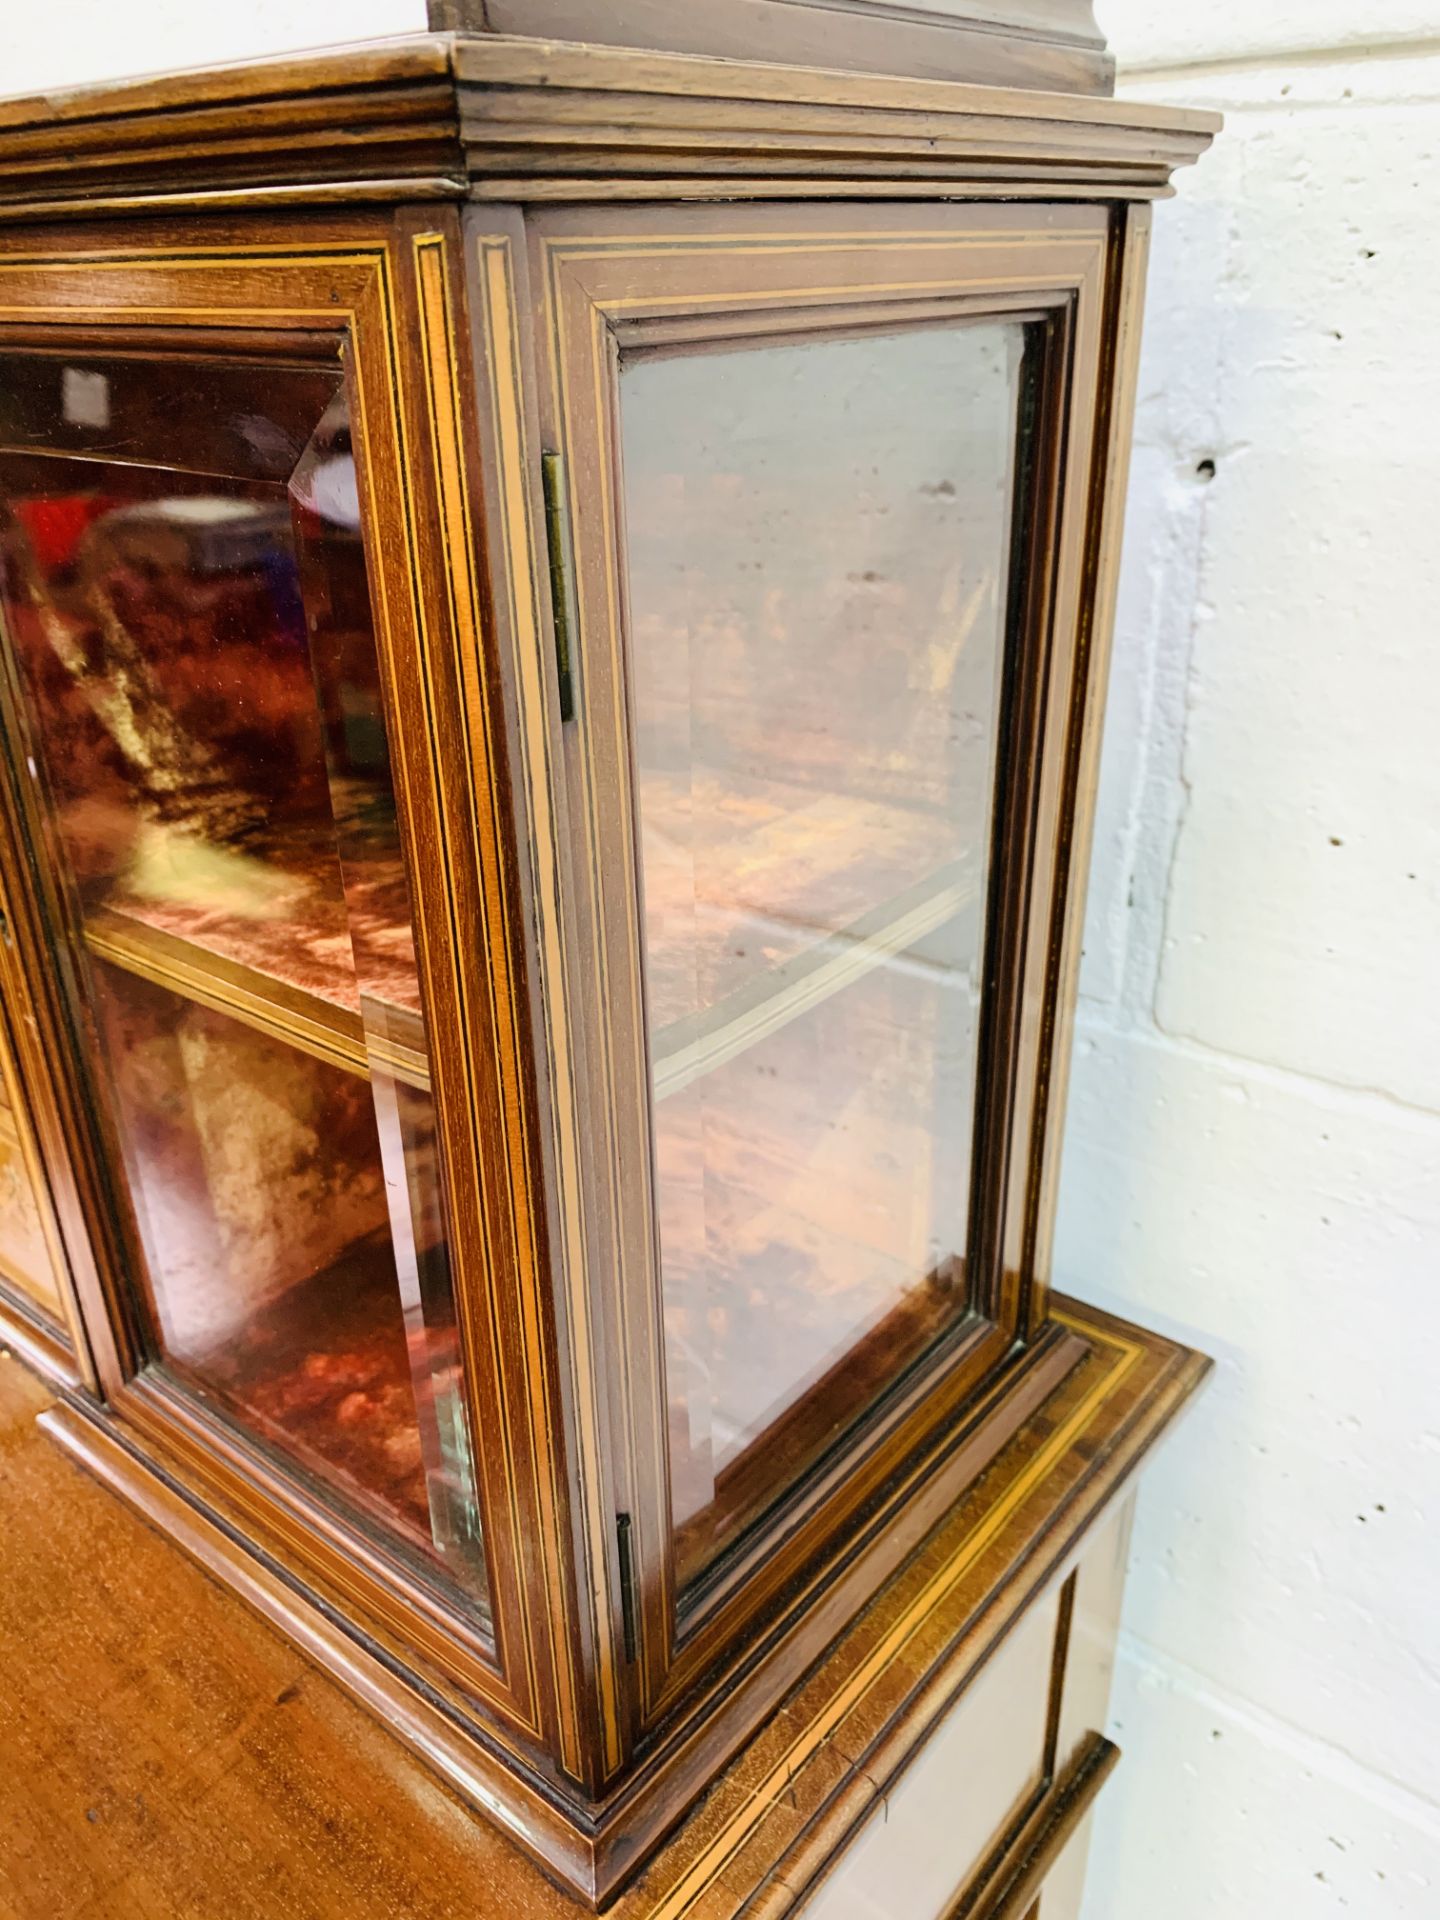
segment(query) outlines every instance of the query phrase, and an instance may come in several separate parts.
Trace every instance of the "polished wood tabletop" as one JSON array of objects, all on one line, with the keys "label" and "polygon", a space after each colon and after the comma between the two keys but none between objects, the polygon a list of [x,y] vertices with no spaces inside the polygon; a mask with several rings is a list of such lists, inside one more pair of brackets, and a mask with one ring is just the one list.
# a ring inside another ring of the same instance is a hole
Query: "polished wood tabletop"
[{"label": "polished wood tabletop", "polygon": [[34,1424],[52,1395],[9,1355],[0,1360],[0,1861],[0,1920],[329,1920],[435,1920],[515,1913],[515,1855],[300,1653],[66,1457]]}]

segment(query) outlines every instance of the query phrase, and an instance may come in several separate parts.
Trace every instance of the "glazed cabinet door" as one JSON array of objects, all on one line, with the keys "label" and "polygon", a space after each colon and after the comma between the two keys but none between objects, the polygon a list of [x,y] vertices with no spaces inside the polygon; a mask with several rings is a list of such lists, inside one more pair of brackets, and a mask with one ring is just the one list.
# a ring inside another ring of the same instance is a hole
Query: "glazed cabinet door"
[{"label": "glazed cabinet door", "polygon": [[47,984],[58,1065],[52,1098],[69,1123],[92,1327],[111,1404],[196,1473],[321,1592],[537,1734],[540,1711],[520,1565],[544,1532],[508,1455],[517,1425],[503,1398],[491,1292],[525,1263],[502,1143],[517,1064],[507,1028],[489,797],[493,772],[467,758],[480,669],[457,401],[453,253],[446,229],[326,232],[311,224],[288,236],[247,231],[0,264],[0,600],[15,875],[30,899],[30,971]]},{"label": "glazed cabinet door", "polygon": [[1064,795],[1068,782],[1107,252],[1106,218],[1092,208],[955,208],[555,212],[529,222],[557,641],[572,947],[586,962],[572,985],[581,1071],[590,1295],[613,1363],[610,1500],[618,1517],[617,1588],[640,1728],[656,1724],[744,1633],[818,1597],[816,1571],[897,1473],[1043,1330],[1031,1248]]}]

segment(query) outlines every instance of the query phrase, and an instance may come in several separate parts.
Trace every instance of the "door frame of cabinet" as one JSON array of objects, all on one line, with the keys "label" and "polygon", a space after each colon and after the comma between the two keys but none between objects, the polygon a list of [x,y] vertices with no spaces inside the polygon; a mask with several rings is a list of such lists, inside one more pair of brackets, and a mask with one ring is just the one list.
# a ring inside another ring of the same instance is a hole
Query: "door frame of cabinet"
[{"label": "door frame of cabinet", "polygon": [[[521,788],[544,810],[518,833],[519,845],[554,847],[529,877],[549,1081],[555,1185],[568,1199],[560,1242],[597,1658],[608,1726],[607,1767],[664,1731],[668,1751],[709,1714],[738,1720],[737,1664],[811,1657],[914,1541],[905,1523],[955,1494],[1078,1357],[1072,1342],[1046,1322],[1046,1273],[1036,1260],[1054,1141],[1046,1119],[1060,961],[1074,914],[1066,890],[1090,659],[1097,463],[1102,463],[1120,249],[1109,210],[1075,205],[864,207],[810,207],[475,211],[467,219],[487,474],[514,531],[494,560],[518,666],[512,696]],[[995,1215],[983,1223],[986,1311],[979,1325],[888,1402],[865,1434],[791,1501],[783,1539],[759,1538],[685,1635],[679,1634],[665,1475],[663,1361],[650,1177],[649,1090],[644,1028],[618,494],[617,355],[638,339],[701,345],[744,335],[802,337],[984,314],[1039,319],[1048,333],[1027,607],[1017,622],[1035,700],[1011,711],[1013,792],[999,827],[1001,882],[992,901],[991,967],[1024,981],[996,1028],[980,1074],[1002,1090],[981,1120],[979,1188],[997,1195]],[[545,647],[526,684],[523,655],[550,631],[551,609],[530,599],[542,505],[533,482],[541,446],[561,454],[578,619],[573,669],[576,725],[560,723],[560,682]],[[636,1557],[631,1620],[615,1525],[623,1513]]]},{"label": "door frame of cabinet", "polygon": [[0,244],[0,342],[11,346],[205,354],[344,365],[352,398],[368,572],[442,1144],[446,1228],[462,1339],[490,1593],[490,1623],[398,1561],[152,1364],[129,1280],[124,1211],[84,1079],[81,999],[68,980],[67,903],[52,859],[15,686],[5,688],[4,861],[19,960],[34,989],[38,1034],[28,1085],[50,1116],[47,1159],[103,1400],[120,1430],[165,1472],[193,1486],[257,1546],[280,1579],[303,1584],[464,1719],[479,1705],[514,1766],[585,1775],[583,1732],[570,1641],[573,1598],[562,1547],[567,1507],[563,1417],[547,1401],[552,1343],[542,1276],[545,1233],[525,1154],[531,1077],[515,975],[509,856],[501,810],[508,782],[495,729],[473,531],[476,479],[459,396],[469,371],[456,216],[432,214],[171,226],[160,223],[70,231],[64,249],[35,249],[13,231]]}]

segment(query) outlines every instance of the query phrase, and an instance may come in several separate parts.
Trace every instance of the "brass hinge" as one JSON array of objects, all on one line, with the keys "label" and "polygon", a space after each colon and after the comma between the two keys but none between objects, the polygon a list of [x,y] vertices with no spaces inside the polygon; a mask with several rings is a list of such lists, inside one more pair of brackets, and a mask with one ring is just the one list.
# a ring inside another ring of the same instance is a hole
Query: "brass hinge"
[{"label": "brass hinge", "polygon": [[637,1596],[631,1523],[631,1516],[626,1512],[616,1516],[622,1623],[626,1659],[632,1663],[636,1660],[638,1639]]},{"label": "brass hinge", "polygon": [[574,719],[574,694],[572,664],[572,600],[571,559],[566,508],[563,460],[557,452],[545,451],[542,455],[542,478],[560,710],[562,722]]}]

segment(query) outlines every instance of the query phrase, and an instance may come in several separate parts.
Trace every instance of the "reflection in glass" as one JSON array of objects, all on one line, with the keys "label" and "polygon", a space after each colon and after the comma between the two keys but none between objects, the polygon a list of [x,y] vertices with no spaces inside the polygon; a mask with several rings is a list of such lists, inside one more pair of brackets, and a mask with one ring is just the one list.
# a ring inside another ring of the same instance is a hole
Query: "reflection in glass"
[{"label": "reflection in glass", "polygon": [[408,890],[397,826],[343,381],[337,370],[117,358],[73,365],[55,355],[0,354],[0,591],[6,639],[79,936],[74,957],[136,1237],[153,1340],[171,1370],[343,1501],[483,1595],[478,1514],[440,1196],[442,1183]]},{"label": "reflection in glass", "polygon": [[19,1124],[11,1105],[9,1088],[0,1076],[0,1284],[17,1288],[32,1306],[38,1306],[53,1322],[64,1323],[64,1306],[26,1152],[20,1141]]},{"label": "reflection in glass", "polygon": [[1024,326],[990,322],[887,335],[627,359],[621,383],[635,738],[674,1521],[681,1578],[693,1575],[795,1481],[969,1306],[966,1247],[983,927]]}]

